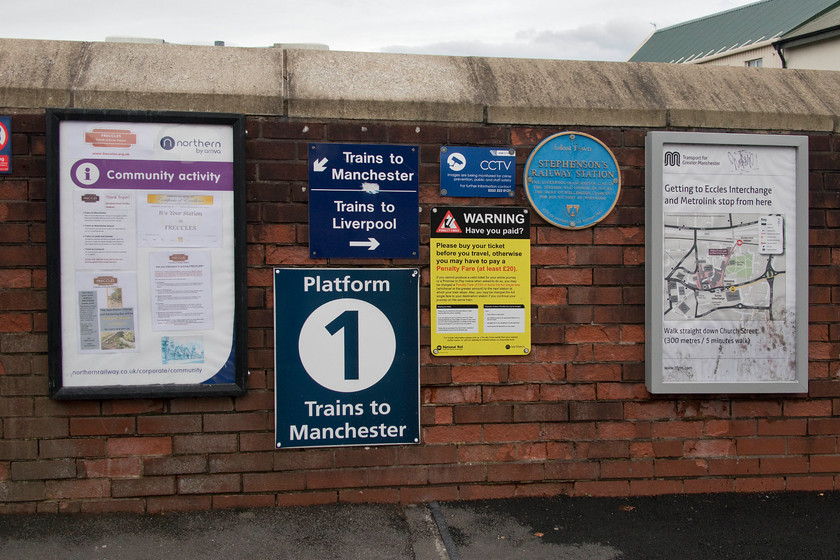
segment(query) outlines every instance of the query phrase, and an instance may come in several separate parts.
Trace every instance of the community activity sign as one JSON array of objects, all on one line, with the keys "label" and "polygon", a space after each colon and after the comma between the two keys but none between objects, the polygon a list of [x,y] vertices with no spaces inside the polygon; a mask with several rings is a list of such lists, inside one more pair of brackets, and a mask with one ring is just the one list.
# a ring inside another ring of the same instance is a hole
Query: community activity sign
[{"label": "community activity sign", "polygon": [[530,318],[530,222],[528,209],[508,207],[438,207],[431,211],[431,346],[433,355],[525,355],[531,351]]},{"label": "community activity sign", "polygon": [[647,288],[648,292],[648,388],[653,392],[798,392],[807,391],[807,143],[804,137],[668,133],[651,133],[648,138]]}]

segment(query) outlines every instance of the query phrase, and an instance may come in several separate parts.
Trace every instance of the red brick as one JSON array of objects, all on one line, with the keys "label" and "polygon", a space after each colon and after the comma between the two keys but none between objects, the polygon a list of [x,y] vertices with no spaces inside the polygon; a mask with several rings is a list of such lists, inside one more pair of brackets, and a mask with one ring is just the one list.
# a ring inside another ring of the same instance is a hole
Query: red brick
[{"label": "red brick", "polygon": [[179,496],[151,497],[147,498],[147,514],[156,514],[177,511],[192,511],[209,510],[212,505],[212,501],[211,496],[203,496],[192,495],[188,496]]},{"label": "red brick", "polygon": [[516,458],[516,444],[508,443],[506,444],[466,445],[461,445],[457,447],[458,458],[457,462],[463,463],[484,462],[503,462],[514,461]]},{"label": "red brick", "polygon": [[364,469],[334,469],[327,471],[310,471],[306,473],[306,489],[336,489],[352,487],[364,487],[366,484],[368,471]]},{"label": "red brick", "polygon": [[435,466],[429,467],[428,476],[428,480],[429,484],[446,484],[486,481],[486,467],[483,465],[447,465],[445,466]]},{"label": "red brick", "polygon": [[802,436],[806,435],[807,427],[807,421],[803,419],[786,420],[758,419],[758,435],[763,436],[779,435],[798,436]]},{"label": "red brick", "polygon": [[164,434],[191,433],[200,432],[202,428],[201,416],[197,415],[168,415],[166,416],[140,416],[137,420],[137,432],[141,434]]},{"label": "red brick", "polygon": [[708,459],[709,469],[709,474],[715,476],[728,476],[739,475],[758,474],[760,468],[759,459],[730,458],[730,459]]},{"label": "red brick", "polygon": [[81,475],[87,478],[117,478],[138,477],[143,474],[143,467],[142,460],[138,457],[125,457],[123,458],[95,459],[84,460],[80,461],[79,470]]},{"label": "red brick", "polygon": [[572,402],[569,406],[569,419],[572,421],[582,421],[593,420],[597,421],[620,420],[623,418],[623,407],[622,403],[616,402]]},{"label": "red brick", "polygon": [[177,454],[229,453],[237,451],[237,447],[236,434],[202,434],[200,435],[185,435],[173,437],[173,451]]},{"label": "red brick", "polygon": [[235,493],[241,491],[240,474],[198,474],[180,476],[177,481],[178,494],[216,494]]},{"label": "red brick", "polygon": [[808,437],[787,437],[788,453],[796,455],[829,454],[833,454],[837,452],[836,437],[830,436],[812,436]]},{"label": "red brick", "polygon": [[728,492],[735,492],[735,484],[733,479],[726,478],[710,479],[686,479],[682,481],[683,485],[683,491],[687,494],[719,493]]},{"label": "red brick", "polygon": [[338,491],[320,491],[318,492],[294,493],[281,493],[277,495],[277,506],[281,507],[298,506],[304,506],[323,505],[336,503],[338,498]]},{"label": "red brick", "polygon": [[604,441],[596,441],[588,442],[584,441],[576,443],[576,456],[583,459],[620,458],[629,457],[629,441],[606,440]]},{"label": "red brick", "polygon": [[329,449],[309,449],[305,450],[282,450],[274,454],[274,470],[281,471],[302,469],[300,470],[321,469],[330,468],[334,466],[334,451]]},{"label": "red brick", "polygon": [[77,477],[75,460],[58,460],[56,461],[15,461],[11,463],[10,473],[11,479],[16,481],[29,480],[62,479],[73,478]]},{"label": "red brick", "polygon": [[[22,440],[0,439],[0,461],[12,461],[34,459],[38,457],[38,441],[34,440]],[[47,457],[44,458],[60,458],[58,457]]]},{"label": "red brick", "polygon": [[564,383],[562,384],[553,384],[547,385],[545,384],[540,387],[540,400],[549,402],[566,401],[592,401],[596,400],[596,385],[589,383],[568,384]]},{"label": "red brick", "polygon": [[647,478],[652,478],[654,475],[654,464],[653,460],[647,459],[642,460],[609,460],[601,461],[600,472],[601,477],[607,479],[615,478],[620,479]]},{"label": "red brick", "polygon": [[429,467],[425,466],[409,466],[405,467],[391,467],[385,468],[369,469],[368,474],[368,485],[372,487],[381,486],[399,486],[422,485],[428,484],[429,480]]},{"label": "red brick", "polygon": [[124,456],[147,455],[169,455],[172,451],[172,440],[168,437],[131,437],[127,438],[109,438],[106,443],[107,449],[107,453],[108,457]]},{"label": "red brick", "polygon": [[693,457],[728,457],[736,455],[736,448],[734,440],[724,439],[703,439],[701,440],[687,440],[684,444],[684,455],[686,458]]},{"label": "red brick", "polygon": [[509,499],[517,496],[517,485],[511,484],[495,484],[491,485],[479,484],[471,484],[460,486],[460,499],[467,500]]},{"label": "red brick", "polygon": [[102,500],[88,500],[80,503],[80,513],[97,514],[129,513],[136,514],[141,514],[145,513],[145,502],[141,499],[104,499]]},{"label": "red brick", "polygon": [[69,480],[50,480],[46,481],[45,492],[46,499],[70,499],[99,498],[108,497],[111,492],[111,481],[103,479],[73,479]]},{"label": "red brick", "polygon": [[518,423],[516,424],[489,424],[484,426],[484,440],[489,443],[496,442],[536,441],[539,437],[539,425],[535,423]]},{"label": "red brick", "polygon": [[835,473],[840,472],[840,456],[835,455],[829,456],[815,456],[810,456],[810,471],[813,473],[823,472],[830,473]]},{"label": "red brick", "polygon": [[221,414],[204,414],[204,432],[230,432],[253,431],[262,431],[274,427],[269,425],[268,420],[268,416],[266,412],[241,412],[243,413]]},{"label": "red brick", "polygon": [[574,484],[574,496],[601,497],[612,497],[625,496],[629,495],[629,481],[579,481]]},{"label": "red brick", "polygon": [[527,385],[491,386],[483,387],[483,401],[487,403],[492,402],[533,402],[539,400],[539,385]]},{"label": "red brick", "polygon": [[567,364],[566,369],[566,376],[569,382],[582,381],[621,381],[621,364],[612,364],[600,363],[598,364]]},{"label": "red brick", "polygon": [[595,343],[618,342],[620,339],[620,327],[616,326],[590,325],[584,325],[582,326],[572,326],[566,327],[565,332],[566,342],[570,344],[589,343]]},{"label": "red brick", "polygon": [[782,455],[786,453],[787,447],[787,443],[786,438],[743,438],[737,440],[737,446],[738,454],[742,456],[769,455]]},{"label": "red brick", "polygon": [[470,366],[453,366],[451,369],[452,382],[460,384],[471,383],[497,383],[502,380],[500,369],[504,366],[493,366],[495,365],[479,366],[472,365]]},{"label": "red brick", "polygon": [[519,422],[560,422],[569,420],[569,412],[567,403],[535,403],[533,404],[517,404],[513,406],[514,421]]},{"label": "red brick", "polygon": [[735,488],[736,492],[752,493],[759,492],[777,492],[785,490],[785,479],[781,477],[773,477],[771,478],[739,478],[735,480]]},{"label": "red brick", "polygon": [[511,383],[524,382],[535,382],[562,381],[565,377],[565,364],[511,364],[509,371],[509,380]]},{"label": "red brick", "polygon": [[786,479],[786,491],[806,491],[810,492],[823,491],[830,491],[835,489],[833,476],[788,476]]},{"label": "red brick", "polygon": [[808,474],[809,462],[807,457],[764,457],[760,459],[760,474]]},{"label": "red brick", "polygon": [[803,416],[820,417],[831,416],[832,410],[831,401],[827,399],[819,400],[795,401],[788,401],[784,403],[784,417],[799,417]]},{"label": "red brick", "polygon": [[455,406],[453,412],[453,419],[456,424],[487,423],[505,423],[513,421],[513,406],[509,404],[487,404],[485,405],[469,405]]},{"label": "red brick", "polygon": [[276,499],[274,494],[247,494],[245,495],[218,495],[212,496],[212,509],[234,509],[274,507]]},{"label": "red brick", "polygon": [[276,473],[247,473],[242,475],[242,490],[247,493],[258,492],[281,492],[293,490],[303,490],[306,486],[306,475],[302,472],[280,472]]},{"label": "red brick", "polygon": [[64,418],[6,418],[4,421],[4,439],[55,438],[67,437],[69,434],[69,426],[68,419]]},{"label": "red brick", "polygon": [[453,446],[411,446],[398,448],[397,463],[401,465],[445,464],[458,462],[458,449]]},{"label": "red brick", "polygon": [[781,402],[777,401],[734,401],[732,404],[732,414],[733,418],[747,417],[748,418],[771,418],[777,416],[781,416],[782,408]]},{"label": "red brick", "polygon": [[473,385],[471,386],[425,388],[423,391],[423,404],[452,404],[475,403],[481,402],[482,386]]},{"label": "red brick", "polygon": [[544,471],[544,467],[542,463],[505,463],[501,464],[487,464],[487,482],[515,482],[532,480],[537,481],[544,480],[545,475]]},{"label": "red brick", "polygon": [[396,449],[391,446],[386,447],[362,448],[341,448],[335,450],[335,466],[340,468],[349,467],[365,467],[394,465],[396,462]]},{"label": "red brick", "polygon": [[[33,482],[0,482],[0,506],[4,506],[4,502],[38,501],[45,499],[45,482],[41,481]],[[9,511],[9,513],[14,513],[14,511]]]},{"label": "red brick", "polygon": [[211,456],[209,460],[209,472],[214,473],[236,473],[264,471],[271,471],[273,468],[273,453],[242,453],[215,455]]},{"label": "red brick", "polygon": [[699,458],[690,460],[674,459],[655,459],[655,477],[687,477],[706,476],[708,468],[708,460]]},{"label": "red brick", "polygon": [[171,495],[175,493],[175,477],[146,477],[135,479],[116,479],[111,482],[111,489],[112,495],[116,498],[133,497]]},{"label": "red brick", "polygon": [[426,486],[422,487],[410,487],[400,489],[400,503],[406,504],[436,501],[453,501],[459,499],[459,491],[457,486]]},{"label": "red brick", "polygon": [[655,422],[651,424],[651,433],[653,438],[693,438],[702,436],[704,424],[702,421],[679,421],[676,420],[668,422]]},{"label": "red brick", "polygon": [[389,489],[375,488],[377,489],[351,490],[340,490],[338,499],[340,503],[371,503],[390,504],[399,503],[400,493],[398,489]]},{"label": "red brick", "polygon": [[482,429],[480,425],[464,425],[462,426],[432,426],[423,428],[423,442],[427,444],[442,443],[458,443],[462,442],[469,443],[482,442]]},{"label": "red brick", "polygon": [[177,456],[155,457],[147,457],[143,458],[143,475],[148,476],[173,475],[202,473],[207,471],[207,466],[208,462],[206,456],[194,455],[179,455]]},{"label": "red brick", "polygon": [[121,435],[126,435],[135,433],[135,426],[133,418],[121,417],[96,417],[92,418],[70,418],[70,435],[75,436]]},{"label": "red brick", "polygon": [[635,496],[649,496],[673,494],[678,494],[683,492],[683,480],[630,480],[630,495]]},{"label": "red brick", "polygon": [[709,420],[705,422],[704,431],[705,435],[713,437],[719,437],[724,436],[728,437],[749,436],[754,436],[757,430],[757,426],[755,420]]}]

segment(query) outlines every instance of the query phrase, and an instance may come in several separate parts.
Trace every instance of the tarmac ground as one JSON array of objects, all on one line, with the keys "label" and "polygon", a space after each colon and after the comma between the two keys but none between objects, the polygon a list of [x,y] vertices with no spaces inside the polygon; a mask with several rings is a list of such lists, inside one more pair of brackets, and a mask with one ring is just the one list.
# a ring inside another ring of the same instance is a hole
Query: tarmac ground
[{"label": "tarmac ground", "polygon": [[533,498],[406,505],[384,504],[319,506],[167,513],[154,515],[124,514],[41,514],[0,516],[0,558],[7,560],[39,558],[125,560],[159,558],[185,560],[214,558],[448,560],[526,559],[530,560],[737,559],[785,560],[840,559],[840,492],[792,492],[786,493],[684,495],[629,498]]}]

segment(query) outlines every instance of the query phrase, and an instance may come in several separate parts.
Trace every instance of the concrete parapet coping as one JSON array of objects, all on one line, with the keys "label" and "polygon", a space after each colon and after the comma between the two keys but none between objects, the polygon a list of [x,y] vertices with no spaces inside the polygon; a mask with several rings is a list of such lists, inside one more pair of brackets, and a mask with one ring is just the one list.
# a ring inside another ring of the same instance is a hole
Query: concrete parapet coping
[{"label": "concrete parapet coping", "polygon": [[224,112],[316,119],[377,120],[539,125],[672,127],[802,131],[840,131],[840,72],[765,69],[686,65],[410,55],[273,48],[212,47],[165,44],[97,43],[0,39],[0,105],[9,109],[34,109],[47,107]]}]

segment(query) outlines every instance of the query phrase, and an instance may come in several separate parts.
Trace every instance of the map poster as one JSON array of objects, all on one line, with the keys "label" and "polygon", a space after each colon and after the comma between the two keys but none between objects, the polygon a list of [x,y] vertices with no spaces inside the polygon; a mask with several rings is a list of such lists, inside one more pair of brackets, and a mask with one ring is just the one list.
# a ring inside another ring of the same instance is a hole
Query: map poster
[{"label": "map poster", "polygon": [[530,233],[528,209],[508,207],[436,207],[431,212],[430,264],[431,272],[431,351],[434,356],[487,355],[527,355],[531,350],[530,320]]},{"label": "map poster", "polygon": [[807,325],[807,272],[803,270],[807,255],[807,201],[801,200],[808,190],[803,178],[805,147],[800,138],[763,136],[653,133],[648,138],[648,343],[648,389],[654,392],[799,392],[807,382],[807,336]]}]

